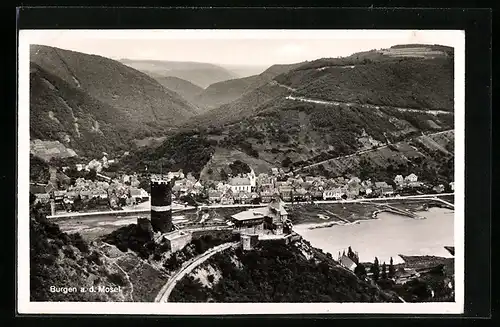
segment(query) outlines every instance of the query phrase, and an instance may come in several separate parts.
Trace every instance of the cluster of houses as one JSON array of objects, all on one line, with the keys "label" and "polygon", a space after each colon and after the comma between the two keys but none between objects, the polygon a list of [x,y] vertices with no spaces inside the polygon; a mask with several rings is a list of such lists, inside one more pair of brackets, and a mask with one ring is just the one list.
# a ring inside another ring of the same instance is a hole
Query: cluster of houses
[{"label": "cluster of houses", "polygon": [[30,184],[30,192],[35,195],[37,202],[43,203],[49,203],[52,199],[56,204],[60,204],[65,209],[69,210],[76,201],[80,201],[84,204],[92,199],[96,204],[108,207],[115,208],[127,205],[131,205],[149,200],[149,193],[143,189],[138,187],[139,183],[136,176],[123,175],[118,179],[110,181],[93,181],[82,178],[78,178],[73,185],[68,186],[65,190],[58,190],[52,182],[45,184]]},{"label": "cluster of houses", "polygon": [[[116,163],[119,160],[115,159],[108,159],[108,154],[105,152],[103,152],[103,157],[100,159],[94,159],[89,162],[90,163],[84,164],[82,163],[76,164],[76,167],[77,171],[83,171],[83,170],[87,171],[94,170],[99,173],[100,172],[105,168],[107,168],[112,164]],[[63,170],[69,169],[69,167],[63,167]]]},{"label": "cluster of houses", "polygon": [[[263,173],[256,175],[253,170],[248,174],[231,177],[228,182],[218,182],[208,186],[208,199],[209,203],[228,204],[240,203],[244,204],[256,202],[261,203],[269,203],[276,195],[287,202],[298,202],[316,200],[329,200],[352,199],[359,197],[386,197],[395,195],[399,190],[423,187],[423,183],[419,181],[417,176],[413,173],[405,177],[397,175],[394,180],[394,186],[384,182],[365,180],[355,177],[347,179],[342,177],[328,179],[322,176],[294,176],[290,175],[283,177],[277,169],[273,169],[272,174]],[[433,188],[438,193],[443,192],[445,186],[441,185]]]}]

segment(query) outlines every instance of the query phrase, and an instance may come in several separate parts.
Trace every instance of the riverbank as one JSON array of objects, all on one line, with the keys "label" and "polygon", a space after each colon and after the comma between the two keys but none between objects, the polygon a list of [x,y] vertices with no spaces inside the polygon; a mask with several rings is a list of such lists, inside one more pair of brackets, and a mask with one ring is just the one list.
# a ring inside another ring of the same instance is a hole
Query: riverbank
[{"label": "riverbank", "polygon": [[451,257],[451,255],[444,247],[454,243],[454,211],[442,208],[429,208],[429,210],[417,213],[427,219],[414,219],[386,212],[381,209],[377,213],[373,212],[369,219],[364,219],[348,223],[330,222],[294,225],[293,230],[316,247],[330,253],[334,256],[351,246],[359,252],[360,262],[373,262],[374,258],[378,257],[380,262],[389,262],[392,256],[395,264],[402,263],[403,259],[399,257],[400,252],[409,256],[416,255],[432,255],[442,257]]},{"label": "riverbank", "polygon": [[[370,221],[379,219],[378,216],[379,214],[384,212],[391,213],[397,215],[402,215],[404,214],[397,211],[389,208],[386,208],[373,211],[370,218],[363,219],[359,219],[352,221],[346,221],[342,220],[330,222],[318,223],[314,223],[308,224],[306,223],[294,225],[296,226],[305,227],[309,229],[314,229],[327,228],[339,225],[344,226],[348,226],[358,224],[362,222]],[[418,218],[414,218],[410,216],[413,219],[425,219],[425,217]],[[426,210],[424,211],[428,211],[427,207]]]}]

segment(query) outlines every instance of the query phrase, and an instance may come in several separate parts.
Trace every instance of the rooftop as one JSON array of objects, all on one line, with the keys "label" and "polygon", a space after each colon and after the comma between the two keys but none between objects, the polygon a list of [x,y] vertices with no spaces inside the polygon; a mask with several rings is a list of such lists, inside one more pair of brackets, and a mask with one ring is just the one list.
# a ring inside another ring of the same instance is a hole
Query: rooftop
[{"label": "rooftop", "polygon": [[164,235],[165,238],[171,241],[175,239],[182,238],[182,237],[186,237],[189,235],[181,231],[174,231],[169,233],[168,233]]},{"label": "rooftop", "polygon": [[230,184],[235,186],[238,185],[251,185],[250,180],[251,179],[239,177],[235,177],[231,179]]},{"label": "rooftop", "polygon": [[357,265],[350,259],[350,258],[344,255],[340,258],[340,263],[345,267],[350,268]]},{"label": "rooftop", "polygon": [[264,211],[261,209],[265,209],[267,213],[267,207],[263,207],[265,208],[248,209],[250,210],[243,211],[236,214],[232,215],[232,218],[241,221],[257,219],[261,219],[265,217],[266,215]]}]

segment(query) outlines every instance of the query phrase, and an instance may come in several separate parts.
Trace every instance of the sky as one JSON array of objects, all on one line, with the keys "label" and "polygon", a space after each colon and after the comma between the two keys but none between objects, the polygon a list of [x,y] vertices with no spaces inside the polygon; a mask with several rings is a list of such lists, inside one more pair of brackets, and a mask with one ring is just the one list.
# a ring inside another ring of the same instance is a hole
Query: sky
[{"label": "sky", "polygon": [[135,30],[38,30],[36,31],[25,31],[30,43],[47,45],[70,50],[99,55],[115,59],[145,59],[175,61],[189,61],[231,65],[260,66],[295,63],[320,58],[346,56],[356,52],[386,48],[399,44],[416,43],[454,46],[461,34],[457,31],[407,30],[301,30]]}]

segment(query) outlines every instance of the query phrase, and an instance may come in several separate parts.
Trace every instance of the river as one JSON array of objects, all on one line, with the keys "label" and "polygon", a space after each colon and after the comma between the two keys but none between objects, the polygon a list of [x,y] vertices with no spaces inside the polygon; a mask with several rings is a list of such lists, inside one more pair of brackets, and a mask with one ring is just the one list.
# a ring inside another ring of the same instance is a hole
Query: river
[{"label": "river", "polygon": [[294,225],[294,231],[301,235],[314,246],[332,254],[336,260],[339,251],[347,250],[350,245],[354,251],[358,251],[360,262],[373,262],[374,258],[378,256],[379,262],[388,262],[392,256],[395,264],[403,262],[397,254],[410,255],[431,255],[443,257],[451,257],[451,254],[443,246],[454,246],[454,210],[440,208],[431,208],[427,211],[416,213],[426,218],[419,220],[385,212],[378,213],[378,219],[362,221],[358,224],[346,225],[338,225],[324,228],[308,229],[315,224]]}]

